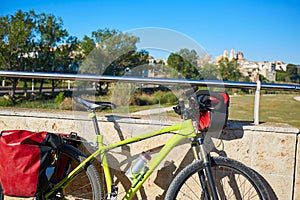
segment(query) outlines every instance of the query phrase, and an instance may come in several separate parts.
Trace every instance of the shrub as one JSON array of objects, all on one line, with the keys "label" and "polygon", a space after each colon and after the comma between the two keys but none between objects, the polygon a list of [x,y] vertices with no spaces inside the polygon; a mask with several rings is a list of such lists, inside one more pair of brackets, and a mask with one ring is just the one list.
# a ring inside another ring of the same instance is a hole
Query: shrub
[{"label": "shrub", "polygon": [[132,97],[135,98],[133,95],[134,95],[134,90],[135,88],[133,84],[120,83],[116,83],[118,84],[115,84],[114,89],[112,92],[112,100],[116,105],[123,106],[127,106],[129,103],[134,104],[134,99],[132,99]]},{"label": "shrub", "polygon": [[176,104],[178,100],[178,99],[174,93],[170,91],[168,92],[157,91],[154,95],[156,103],[165,104]]},{"label": "shrub", "polygon": [[143,94],[145,95],[136,95],[134,96],[132,104],[135,105],[143,106],[144,105],[152,105],[156,102],[154,102],[154,98],[152,96],[148,95],[147,95]]},{"label": "shrub", "polygon": [[9,106],[13,106],[14,104],[12,100],[13,99],[7,98],[3,98],[5,97],[1,98],[0,99],[0,106],[5,106],[3,107]]},{"label": "shrub", "polygon": [[55,101],[56,103],[60,104],[64,101],[65,97],[64,92],[61,92],[56,96]]},{"label": "shrub", "polygon": [[16,96],[14,99],[14,104],[19,104],[27,100],[27,97],[26,97],[22,95],[23,96]]},{"label": "shrub", "polygon": [[72,110],[72,99],[70,97],[66,97],[66,99],[65,97],[63,101],[60,105],[60,109],[65,110]]}]

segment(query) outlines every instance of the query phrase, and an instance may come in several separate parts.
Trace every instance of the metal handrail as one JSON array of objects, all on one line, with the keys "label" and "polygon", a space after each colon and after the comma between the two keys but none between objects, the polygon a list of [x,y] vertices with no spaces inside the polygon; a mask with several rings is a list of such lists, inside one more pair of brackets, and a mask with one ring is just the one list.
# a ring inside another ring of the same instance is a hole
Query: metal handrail
[{"label": "metal handrail", "polygon": [[[149,84],[172,85],[177,85],[179,84],[195,86],[221,87],[230,88],[236,88],[257,89],[257,83],[253,82],[236,82],[213,80],[198,80],[182,79],[160,78],[151,78],[124,76],[110,76],[90,74],[73,74],[55,73],[33,72],[11,71],[0,71],[0,76],[3,77],[31,78],[38,79],[64,80],[78,80],[89,81],[112,82],[129,82]],[[261,83],[260,90],[280,90],[300,92],[300,84],[281,84]]]},{"label": "metal handrail", "polygon": [[228,88],[238,88],[255,89],[254,116],[254,124],[257,125],[259,124],[259,108],[260,90],[282,90],[287,91],[300,92],[300,84],[276,84],[256,82],[234,82],[214,80],[199,80],[181,79],[159,78],[146,78],[126,76],[110,76],[90,74],[73,74],[55,73],[33,72],[11,71],[0,71],[1,78],[2,77],[29,78],[36,79],[67,80],[74,80],[108,82],[130,82],[148,84],[173,85],[183,85],[200,86]]}]

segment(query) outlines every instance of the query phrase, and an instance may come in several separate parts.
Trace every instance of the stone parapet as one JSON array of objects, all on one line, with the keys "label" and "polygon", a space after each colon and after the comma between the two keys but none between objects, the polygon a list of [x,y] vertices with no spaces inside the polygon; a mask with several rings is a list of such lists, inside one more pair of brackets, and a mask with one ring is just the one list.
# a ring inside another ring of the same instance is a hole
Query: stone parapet
[{"label": "stone parapet", "polygon": [[270,185],[279,199],[300,199],[299,192],[297,194],[296,190],[299,190],[299,170],[297,169],[299,165],[299,147],[297,147],[299,136],[298,137],[299,129],[290,126],[285,124],[275,123],[264,123],[257,126],[243,123],[241,124],[235,122],[235,126],[230,126],[224,131],[227,133],[239,132],[239,137],[232,140],[227,140],[224,137],[222,141],[223,144],[221,150],[226,151],[227,156],[240,161],[253,169],[263,176]]},{"label": "stone parapet", "polygon": [[[248,122],[229,121],[228,126],[223,132],[219,139],[207,137],[208,144],[213,153],[232,158],[241,162],[258,172],[269,184],[278,199],[300,199],[300,162],[299,138],[299,129],[283,124],[265,123],[255,126]],[[34,131],[45,131],[62,133],[75,132],[88,141],[93,141],[95,136],[92,123],[88,118],[86,112],[56,112],[21,109],[13,110],[0,109],[0,130],[17,129],[24,129]],[[157,199],[163,199],[164,193],[173,177],[177,172],[194,158],[189,150],[189,144],[183,142],[175,148],[158,169],[153,173],[145,184],[145,188],[138,194],[138,198]],[[101,130],[105,137],[105,143],[108,144],[130,137],[176,123],[176,121],[149,119],[126,116],[107,115],[98,117]],[[123,188],[128,189],[130,184],[124,173],[130,164],[128,161],[136,157],[141,151],[150,150],[153,157],[171,135],[164,135],[137,143],[129,145],[125,148],[121,148],[115,149],[109,152],[110,164],[113,168],[113,172],[120,183],[120,191]]]}]

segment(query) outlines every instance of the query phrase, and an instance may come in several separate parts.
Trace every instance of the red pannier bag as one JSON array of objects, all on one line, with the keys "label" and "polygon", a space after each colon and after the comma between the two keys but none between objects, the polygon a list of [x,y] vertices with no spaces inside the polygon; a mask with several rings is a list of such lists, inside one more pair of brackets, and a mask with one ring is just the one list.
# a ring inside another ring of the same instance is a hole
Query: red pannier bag
[{"label": "red pannier bag", "polygon": [[61,136],[56,134],[45,132],[33,132],[25,130],[8,130],[6,131],[2,131],[0,135],[0,180],[4,196],[5,195],[19,197],[38,197],[49,188],[51,174],[54,170],[56,158],[56,151],[63,142]]},{"label": "red pannier bag", "polygon": [[[226,92],[212,92],[207,90],[197,91],[197,97],[200,104],[199,131],[206,131],[211,133],[214,132],[218,133],[222,131],[225,127],[227,123],[228,118],[229,96]],[[221,99],[224,103],[220,104],[219,103]],[[206,109],[204,108],[213,108],[210,110],[211,109]],[[204,109],[200,109],[203,107]]]}]

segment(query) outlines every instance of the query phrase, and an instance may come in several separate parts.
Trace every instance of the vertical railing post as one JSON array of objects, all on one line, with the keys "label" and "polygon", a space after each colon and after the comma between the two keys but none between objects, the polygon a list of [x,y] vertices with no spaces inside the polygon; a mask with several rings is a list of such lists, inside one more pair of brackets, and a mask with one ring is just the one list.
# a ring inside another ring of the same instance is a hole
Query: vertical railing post
[{"label": "vertical railing post", "polygon": [[259,124],[259,111],[260,95],[261,83],[259,79],[257,82],[257,85],[255,93],[254,108],[254,124],[257,125]]},{"label": "vertical railing post", "polygon": [[68,90],[72,89],[71,88],[70,83],[72,81],[68,80],[67,79],[68,86]]},{"label": "vertical railing post", "polygon": [[34,79],[32,79],[32,85],[31,90],[33,93],[34,89]]}]

